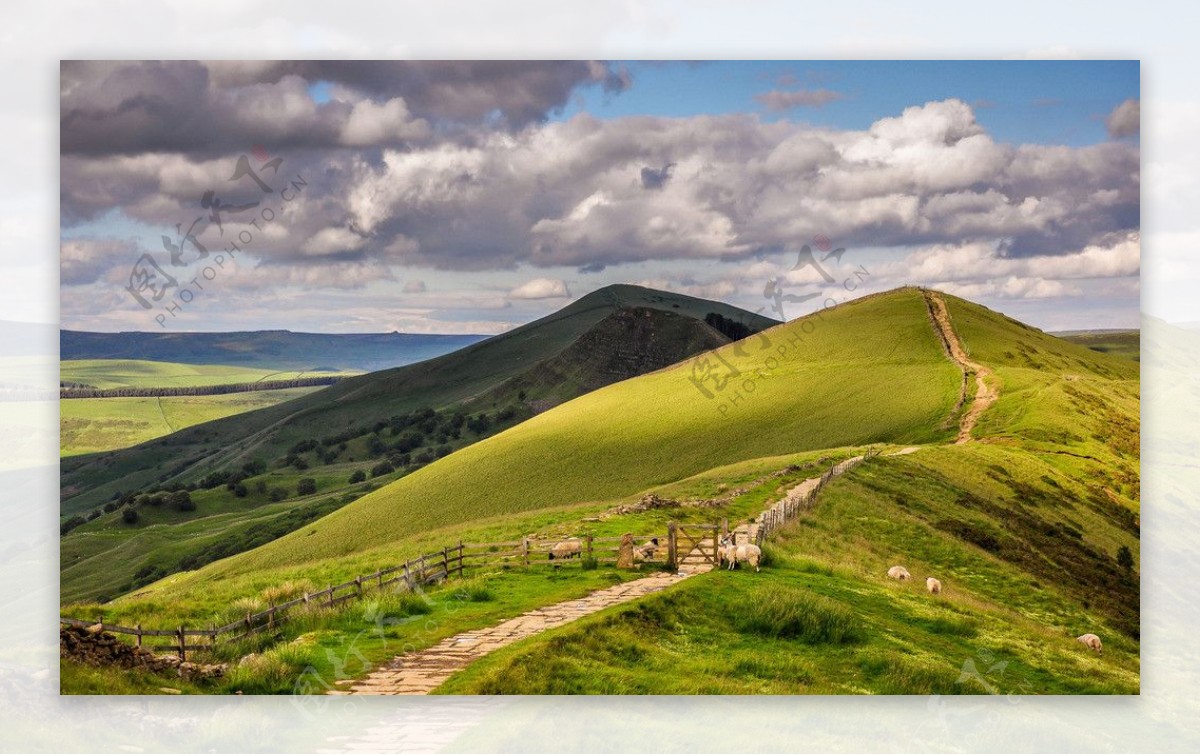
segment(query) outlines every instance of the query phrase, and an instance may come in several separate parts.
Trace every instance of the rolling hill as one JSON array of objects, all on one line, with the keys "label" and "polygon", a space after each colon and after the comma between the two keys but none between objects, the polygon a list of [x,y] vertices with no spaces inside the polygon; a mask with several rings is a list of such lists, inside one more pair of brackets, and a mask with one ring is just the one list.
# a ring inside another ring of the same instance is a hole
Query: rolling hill
[{"label": "rolling hill", "polygon": [[[375,424],[414,410],[498,411],[507,401],[519,415],[532,412],[574,396],[607,380],[632,376],[642,368],[657,369],[717,343],[723,336],[702,322],[711,313],[760,329],[776,322],[724,304],[622,284],[595,291],[554,314],[444,356],[421,363],[346,379],[316,394],[198,426],[129,449],[98,455],[79,456],[63,462],[61,480],[61,514],[77,514],[109,500],[114,493],[146,489],[160,484],[195,482],[207,474],[238,469],[257,460],[269,464],[297,444],[340,434],[347,439],[371,434]],[[615,312],[635,308],[672,315],[650,317],[654,324],[639,331],[630,322],[604,325],[590,337],[614,351],[622,337],[654,337],[657,342],[646,355],[620,365],[621,356],[581,356],[583,350],[569,347]],[[609,376],[580,377],[584,372],[612,368]],[[597,359],[613,359],[609,367],[587,361]],[[569,385],[559,381],[574,374]]]},{"label": "rolling hill", "polygon": [[[220,621],[230,603],[286,581],[329,585],[458,539],[480,542],[591,531],[607,534],[661,527],[668,518],[744,520],[816,470],[876,443],[885,453],[833,480],[809,511],[771,537],[765,570],[695,577],[672,590],[520,642],[453,676],[441,691],[453,693],[654,692],[951,694],[965,692],[1134,694],[1139,686],[1139,364],[1070,343],[962,299],[941,294],[956,337],[998,398],[983,411],[970,436],[955,442],[977,385],[950,359],[931,320],[927,291],[908,288],[864,298],[785,324],[680,363],[594,390],[448,455],[262,547],[162,580],[102,608],[114,620],[165,623]],[[474,578],[499,595],[521,595],[526,607],[559,600],[566,584],[591,585],[597,572],[565,570],[551,579],[515,569]],[[433,616],[465,631],[511,615],[475,608],[451,618],[452,600],[434,601]],[[344,624],[304,625],[304,643],[337,648],[363,634]],[[943,580],[947,592],[933,600],[919,583],[895,584],[884,573],[896,562]],[[612,513],[648,494],[706,502],[704,508]],[[1106,653],[1097,657],[1073,640],[1087,630],[1103,635]],[[439,639],[400,628],[389,638],[422,646]],[[364,650],[377,663],[395,654],[381,641]],[[284,646],[290,654],[306,652],[299,639]]]},{"label": "rolling hill", "polygon": [[[383,409],[374,380],[413,379],[405,374],[363,376],[352,400],[324,405],[315,401],[310,436],[290,446],[277,457],[255,457],[248,467],[241,456],[208,467],[203,476],[190,469],[178,477],[189,480],[195,511],[140,505],[145,493],[175,485],[149,484],[136,497],[127,487],[119,500],[94,499],[96,507],[88,515],[72,514],[65,522],[61,547],[62,593],[68,599],[117,595],[176,571],[193,568],[275,538],[369,491],[517,423],[535,413],[601,386],[667,367],[700,352],[729,343],[731,338],[702,321],[707,314],[749,317],[723,305],[629,289],[619,299],[603,298],[612,308],[580,306],[583,315],[550,321],[546,327],[552,339],[562,338],[565,330],[596,320],[573,341],[508,379],[486,374],[497,355],[505,355],[505,337],[476,356],[484,362],[450,358],[427,369],[449,382],[474,369],[478,386],[492,388],[449,407],[416,407],[412,396],[399,396],[413,410]],[[537,327],[517,335],[531,343],[530,354],[547,341]],[[319,495],[292,495],[303,478],[314,479]],[[428,375],[421,374],[427,402],[441,401]],[[179,432],[155,445],[165,452],[182,443]],[[64,439],[74,438],[76,420],[64,413]],[[220,424],[224,430],[245,426],[254,413]],[[133,525],[121,518],[129,504],[141,513]],[[121,398],[71,401],[67,406],[115,402]],[[145,446],[110,457],[138,459]],[[103,470],[109,456],[100,456],[87,468]],[[345,424],[314,424],[334,416]],[[202,379],[216,368],[200,368]],[[163,457],[176,465],[180,457],[170,455]],[[161,399],[164,404],[188,399]]]}]

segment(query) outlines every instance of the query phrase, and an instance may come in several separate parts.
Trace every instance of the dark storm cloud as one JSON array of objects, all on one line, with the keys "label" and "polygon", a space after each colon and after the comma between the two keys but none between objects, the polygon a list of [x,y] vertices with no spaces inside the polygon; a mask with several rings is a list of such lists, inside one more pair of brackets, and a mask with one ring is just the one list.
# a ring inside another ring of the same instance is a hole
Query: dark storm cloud
[{"label": "dark storm cloud", "polygon": [[[595,83],[610,92],[625,89],[630,81],[624,69],[596,62],[492,61],[404,62],[344,61],[273,62],[203,62],[188,61],[101,63],[66,61],[61,70],[61,147],[64,154],[131,154],[156,151],[211,153],[259,144],[275,150],[300,147],[407,146],[427,139],[433,130],[478,126],[518,128],[544,119],[565,105],[576,86]],[[337,87],[338,97],[322,104],[312,101],[308,88],[318,82]]]}]

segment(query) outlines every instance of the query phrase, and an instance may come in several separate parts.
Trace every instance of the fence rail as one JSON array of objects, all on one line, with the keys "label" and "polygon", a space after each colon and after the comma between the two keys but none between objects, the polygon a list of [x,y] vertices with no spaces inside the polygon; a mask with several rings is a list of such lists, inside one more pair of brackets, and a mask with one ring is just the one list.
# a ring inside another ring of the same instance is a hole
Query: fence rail
[{"label": "fence rail", "polygon": [[829,481],[851,468],[879,454],[879,447],[872,447],[861,456],[843,460],[826,470],[813,487],[795,496],[789,494],[765,511],[760,516],[755,540],[757,545],[761,545],[770,534],[803,511],[808,509],[817,496]]},{"label": "fence rail", "polygon": [[[98,627],[102,631],[131,637],[136,646],[175,653],[184,661],[188,653],[212,650],[219,642],[231,642],[275,629],[300,612],[333,608],[348,601],[362,598],[370,591],[377,593],[392,585],[400,585],[407,591],[446,580],[455,575],[462,576],[466,570],[497,567],[562,566],[566,560],[547,558],[558,544],[571,539],[579,539],[578,563],[586,558],[605,564],[618,563],[624,536],[598,537],[587,535],[551,539],[527,539],[486,543],[459,543],[368,574],[278,603],[256,613],[250,613],[222,626],[199,628],[182,626],[169,629],[153,629],[66,617],[60,617],[60,625],[87,628]],[[656,537],[662,544],[653,557],[640,559],[642,563],[662,562],[671,565],[676,563],[675,554],[667,551],[667,533],[633,536],[635,547]],[[686,525],[690,528],[707,528],[711,525]],[[661,550],[666,561],[657,556]]]}]

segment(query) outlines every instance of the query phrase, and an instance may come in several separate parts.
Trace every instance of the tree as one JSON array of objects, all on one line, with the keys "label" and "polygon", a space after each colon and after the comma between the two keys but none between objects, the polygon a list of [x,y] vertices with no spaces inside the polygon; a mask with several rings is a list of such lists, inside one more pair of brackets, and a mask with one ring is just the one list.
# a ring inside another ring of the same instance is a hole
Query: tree
[{"label": "tree", "polygon": [[388,474],[394,472],[394,468],[388,461],[383,461],[371,469],[372,478]]},{"label": "tree", "polygon": [[132,507],[125,507],[122,513],[122,518],[125,523],[131,525],[136,523],[139,519],[138,511]]},{"label": "tree", "polygon": [[271,489],[268,495],[269,500],[273,502],[278,502],[287,498],[287,490],[281,487],[276,487]]},{"label": "tree", "polygon": [[297,488],[298,495],[309,495],[317,493],[317,485],[314,478],[301,478],[298,483]]},{"label": "tree", "polygon": [[1122,545],[1117,552],[1117,561],[1119,566],[1126,572],[1131,572],[1134,565],[1134,561],[1132,553],[1128,546]]},{"label": "tree", "polygon": [[196,506],[189,493],[185,490],[178,490],[170,494],[168,498],[170,505],[181,511],[185,512],[196,511]]},{"label": "tree", "polygon": [[239,482],[234,487],[233,491],[236,497],[242,498],[247,496],[248,492],[247,487],[243,483]]},{"label": "tree", "polygon": [[361,469],[354,472],[349,479],[349,483],[352,484],[359,483],[365,481],[366,477],[366,473]]}]

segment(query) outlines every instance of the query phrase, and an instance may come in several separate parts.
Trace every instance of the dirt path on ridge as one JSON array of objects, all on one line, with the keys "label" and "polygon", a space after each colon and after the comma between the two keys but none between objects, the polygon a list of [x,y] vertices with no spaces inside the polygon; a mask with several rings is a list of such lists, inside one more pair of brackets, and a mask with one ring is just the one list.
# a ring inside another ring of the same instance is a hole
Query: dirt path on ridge
[{"label": "dirt path on ridge", "polygon": [[[953,328],[944,300],[935,292],[925,291],[924,293],[933,321],[948,355],[964,371],[964,375],[974,373],[977,387],[974,398],[959,422],[959,432],[955,442],[960,444],[972,441],[972,431],[981,415],[997,400],[999,393],[988,381],[992,373],[987,367],[970,359]],[[965,400],[965,392],[959,401]]]}]

